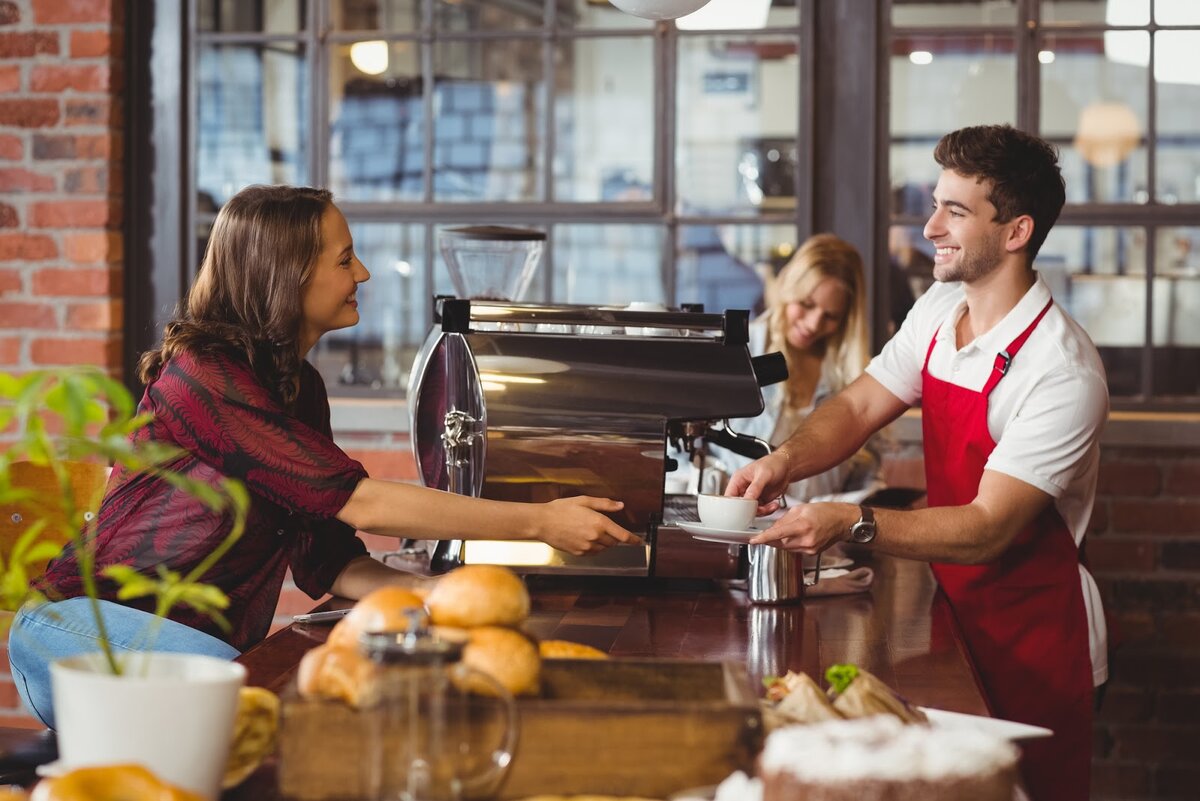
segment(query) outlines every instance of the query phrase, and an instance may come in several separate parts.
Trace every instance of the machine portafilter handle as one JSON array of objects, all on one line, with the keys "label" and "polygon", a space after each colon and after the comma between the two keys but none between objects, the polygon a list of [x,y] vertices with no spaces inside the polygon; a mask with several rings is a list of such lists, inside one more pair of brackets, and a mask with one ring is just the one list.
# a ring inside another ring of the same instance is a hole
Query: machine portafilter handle
[{"label": "machine portafilter handle", "polygon": [[788,367],[784,355],[780,352],[774,352],[751,357],[751,365],[757,382],[760,387],[768,386],[786,380],[789,375]]}]

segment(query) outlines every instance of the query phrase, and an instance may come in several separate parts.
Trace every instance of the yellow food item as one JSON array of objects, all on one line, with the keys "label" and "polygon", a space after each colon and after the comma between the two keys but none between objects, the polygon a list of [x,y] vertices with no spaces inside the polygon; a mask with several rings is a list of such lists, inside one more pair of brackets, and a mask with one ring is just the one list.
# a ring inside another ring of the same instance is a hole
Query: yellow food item
[{"label": "yellow food item", "polygon": [[0,788],[0,801],[29,801],[29,795],[18,787],[11,786]]},{"label": "yellow food item", "polygon": [[234,734],[223,780],[222,787],[226,789],[236,786],[249,777],[268,755],[274,750],[279,727],[280,701],[275,694],[261,687],[243,687],[240,691]]},{"label": "yellow food item", "polygon": [[480,626],[518,626],[530,613],[530,597],[522,580],[509,569],[501,566],[479,564],[462,566],[440,578],[425,599],[433,625],[470,628]]},{"label": "yellow food item", "polygon": [[[492,677],[512,695],[536,695],[540,688],[540,671],[541,661],[537,647],[526,635],[509,628],[486,626],[470,629],[470,638],[463,651],[462,663]],[[462,689],[482,695],[496,695],[493,686],[469,679],[461,683]]]},{"label": "yellow food item", "polygon": [[379,686],[376,667],[362,652],[355,648],[325,644],[306,651],[298,667],[297,684],[300,695],[307,698],[321,698],[343,701],[353,706],[366,707],[378,697]]},{"label": "yellow food item", "polygon": [[539,643],[539,653],[543,659],[607,659],[608,655],[604,651],[588,645],[564,640],[545,640]]},{"label": "yellow food item", "polygon": [[149,770],[139,765],[114,765],[110,766],[76,768],[59,777],[43,780],[34,789],[30,801],[204,801],[199,795],[164,782]]},{"label": "yellow food item", "polygon": [[523,801],[657,801],[654,799],[648,799],[640,797],[614,796],[602,795],[574,795],[570,796],[556,795],[537,795],[520,800]]},{"label": "yellow food item", "polygon": [[406,631],[409,626],[408,610],[423,608],[423,598],[406,589],[388,586],[377,589],[369,593],[357,602],[345,618],[338,622],[331,631],[327,641],[331,646],[357,648],[359,644],[359,638],[363,633],[381,631]]}]

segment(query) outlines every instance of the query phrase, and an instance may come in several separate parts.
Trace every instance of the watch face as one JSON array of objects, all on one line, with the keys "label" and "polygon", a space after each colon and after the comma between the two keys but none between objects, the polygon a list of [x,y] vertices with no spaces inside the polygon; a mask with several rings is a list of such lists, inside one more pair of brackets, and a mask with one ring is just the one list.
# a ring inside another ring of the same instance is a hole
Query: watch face
[{"label": "watch face", "polygon": [[852,526],[851,537],[852,541],[859,543],[866,543],[873,540],[876,532],[875,524],[872,522],[859,522]]}]

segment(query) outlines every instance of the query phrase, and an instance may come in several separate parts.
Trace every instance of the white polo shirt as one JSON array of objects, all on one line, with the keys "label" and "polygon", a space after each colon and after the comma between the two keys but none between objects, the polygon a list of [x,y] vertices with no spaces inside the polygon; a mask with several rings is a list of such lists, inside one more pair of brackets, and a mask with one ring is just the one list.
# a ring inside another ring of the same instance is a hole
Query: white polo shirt
[{"label": "white polo shirt", "polygon": [[[1014,358],[1008,373],[990,394],[987,425],[996,446],[984,467],[1031,484],[1054,498],[1055,507],[1077,542],[1081,542],[1092,514],[1099,463],[1099,437],[1109,411],[1106,376],[1100,357],[1087,333],[1055,303]],[[966,309],[965,294],[960,283],[936,283],[917,300],[900,329],[865,370],[907,405],[921,401],[923,361],[936,332],[937,341],[929,360],[929,371],[937,379],[980,392],[994,368],[995,357],[1029,326],[1052,295],[1041,277],[996,327],[957,350],[955,326]],[[1099,591],[1092,576],[1080,565],[1083,596],[1087,609],[1094,684],[1107,680],[1107,637]]]}]

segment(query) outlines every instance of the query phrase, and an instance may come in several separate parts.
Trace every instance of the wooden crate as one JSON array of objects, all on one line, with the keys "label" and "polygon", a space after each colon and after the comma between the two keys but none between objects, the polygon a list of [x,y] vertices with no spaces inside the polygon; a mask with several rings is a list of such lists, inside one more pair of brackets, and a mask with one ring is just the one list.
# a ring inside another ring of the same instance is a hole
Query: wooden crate
[{"label": "wooden crate", "polygon": [[[662,798],[685,788],[717,783],[735,769],[749,770],[762,742],[761,714],[744,667],[738,663],[636,659],[552,660],[544,662],[540,697],[519,699],[520,734],[512,765],[497,797],[515,800],[529,795],[598,793]],[[291,693],[285,696],[279,767],[280,790],[285,796],[305,801],[366,798],[367,725],[364,714],[339,703],[302,699]]]}]

